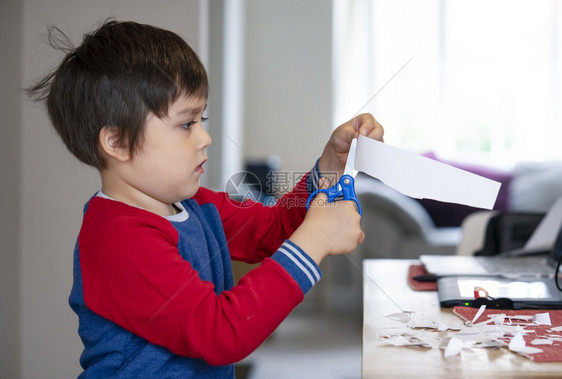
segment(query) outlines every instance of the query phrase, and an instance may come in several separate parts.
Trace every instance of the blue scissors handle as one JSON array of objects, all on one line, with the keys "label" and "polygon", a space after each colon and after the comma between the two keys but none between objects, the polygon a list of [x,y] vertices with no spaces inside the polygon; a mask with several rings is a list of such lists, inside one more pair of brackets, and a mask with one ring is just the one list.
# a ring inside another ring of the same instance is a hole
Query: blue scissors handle
[{"label": "blue scissors handle", "polygon": [[308,209],[313,198],[319,193],[324,193],[328,196],[328,203],[336,201],[339,198],[343,197],[343,200],[350,200],[355,202],[357,206],[359,214],[362,216],[362,210],[359,202],[356,195],[354,187],[354,178],[349,175],[343,175],[335,185],[329,188],[325,189],[320,189],[313,192],[309,197],[306,204],[306,208]]}]

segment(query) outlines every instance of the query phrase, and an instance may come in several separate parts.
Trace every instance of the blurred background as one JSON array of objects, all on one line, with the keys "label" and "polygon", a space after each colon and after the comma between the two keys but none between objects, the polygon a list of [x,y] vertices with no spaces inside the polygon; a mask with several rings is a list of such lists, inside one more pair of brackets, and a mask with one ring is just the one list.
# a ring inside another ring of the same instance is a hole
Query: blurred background
[{"label": "blurred background", "polygon": [[[562,7],[558,1],[503,0],[460,2],[445,0],[283,0],[165,0],[157,3],[149,0],[3,0],[0,4],[1,83],[0,92],[1,241],[0,266],[0,378],[56,378],[76,376],[80,371],[78,360],[82,346],[76,333],[77,319],[66,303],[72,282],[72,251],[81,220],[83,203],[100,188],[97,172],[75,161],[53,132],[44,109],[26,99],[22,89],[54,67],[61,57],[47,45],[45,35],[48,25],[57,25],[76,42],[108,17],[153,24],[180,34],[199,53],[209,72],[211,88],[207,126],[213,139],[203,185],[222,191],[230,177],[248,167],[259,174],[264,168],[292,174],[307,172],[316,162],[333,128],[361,112],[372,112],[385,128],[385,142],[495,178],[504,184],[496,209],[542,213],[562,194],[560,142],[562,135]],[[282,331],[286,330],[305,347],[298,353],[313,352],[319,345],[340,348],[339,355],[308,356],[317,370],[321,364],[344,377],[359,377],[360,335],[361,259],[372,257],[414,258],[423,252],[456,253],[462,219],[474,211],[401,198],[367,182],[365,193],[375,192],[386,206],[374,205],[364,217],[368,238],[361,251],[324,265],[324,279],[305,301],[299,312],[318,320],[318,315],[345,315],[343,324],[328,320],[314,324],[294,318],[254,356],[254,362],[268,362],[273,371],[290,376],[287,361],[272,348],[276,340],[290,346]],[[324,339],[312,344],[301,337],[311,330]],[[339,361],[341,357],[341,371],[329,365]],[[406,219],[416,227],[406,228],[401,220]],[[237,267],[237,276],[249,268]]]}]

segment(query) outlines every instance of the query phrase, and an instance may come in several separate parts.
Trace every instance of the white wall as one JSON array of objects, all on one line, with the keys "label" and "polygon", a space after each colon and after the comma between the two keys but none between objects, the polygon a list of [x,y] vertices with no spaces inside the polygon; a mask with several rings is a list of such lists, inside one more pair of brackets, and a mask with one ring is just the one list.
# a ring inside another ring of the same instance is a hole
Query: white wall
[{"label": "white wall", "polygon": [[[67,299],[72,283],[72,256],[75,239],[80,225],[83,203],[100,187],[97,172],[78,163],[65,149],[53,131],[43,110],[36,105],[22,99],[21,130],[21,163],[20,234],[19,246],[20,254],[21,349],[21,378],[62,378],[75,377],[80,371],[78,360],[82,347],[77,334],[77,318],[68,306]],[[47,72],[58,59],[43,39],[48,24],[54,23],[66,31],[75,42],[86,32],[109,16],[156,25],[176,32],[181,35],[197,50],[199,41],[199,0],[168,0],[160,2],[149,0],[92,1],[62,0],[25,0],[23,4],[23,80],[21,86]],[[10,96],[21,96],[16,89]]]},{"label": "white wall", "polygon": [[245,70],[244,148],[246,155],[253,158],[262,158],[274,153],[282,157],[284,170],[301,171],[310,169],[320,154],[331,132],[332,120],[332,2],[324,0],[283,0],[247,0],[246,13]]},{"label": "white wall", "polygon": [[0,1],[0,84],[0,172],[0,314],[0,378],[17,378],[19,374],[20,324],[20,300],[19,269],[20,265],[19,250],[19,215],[21,150],[20,129],[20,98],[19,94],[21,70],[21,34],[22,6],[18,0]]},{"label": "white wall", "polygon": [[[209,126],[213,142],[210,151],[209,172],[216,172],[223,168],[227,177],[237,165],[230,162],[220,168],[216,162],[237,161],[239,157],[225,156],[223,154],[241,154],[242,158],[262,160],[273,154],[282,158],[282,170],[300,173],[308,171],[319,156],[331,132],[333,114],[332,109],[332,1],[320,0],[235,0],[229,0],[228,5],[241,7],[227,16],[241,17],[230,22],[239,25],[243,40],[237,42],[242,55],[212,49],[228,39],[218,41],[232,31],[227,30],[223,19],[223,25],[213,24],[218,19],[216,7],[220,7],[220,1],[213,0],[211,4],[211,57],[210,61],[211,81],[210,117]],[[224,86],[236,81],[242,86],[232,92],[240,91],[240,98],[224,98],[225,93],[217,94]],[[213,189],[224,190],[225,178],[215,177],[208,182]],[[224,77],[225,73],[238,70],[239,63],[243,75],[241,79]],[[233,131],[228,127],[232,123],[237,123],[239,117],[243,131]],[[231,113],[227,100],[243,108]],[[213,150],[222,143],[222,151]]]}]

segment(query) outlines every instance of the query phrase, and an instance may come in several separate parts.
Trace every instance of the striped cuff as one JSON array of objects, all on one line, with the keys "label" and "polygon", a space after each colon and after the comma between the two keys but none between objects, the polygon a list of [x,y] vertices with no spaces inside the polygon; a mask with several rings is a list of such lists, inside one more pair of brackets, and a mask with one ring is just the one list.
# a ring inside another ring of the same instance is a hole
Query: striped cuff
[{"label": "striped cuff", "polygon": [[299,285],[304,295],[321,279],[322,275],[318,266],[302,249],[292,242],[287,239],[276,252],[270,257],[283,266],[288,273],[292,276]]},{"label": "striped cuff", "polygon": [[318,184],[319,180],[322,176],[320,172],[318,164],[319,160],[318,158],[313,168],[310,172],[307,178],[306,183],[309,194],[311,194],[317,190],[318,190],[319,186]]}]

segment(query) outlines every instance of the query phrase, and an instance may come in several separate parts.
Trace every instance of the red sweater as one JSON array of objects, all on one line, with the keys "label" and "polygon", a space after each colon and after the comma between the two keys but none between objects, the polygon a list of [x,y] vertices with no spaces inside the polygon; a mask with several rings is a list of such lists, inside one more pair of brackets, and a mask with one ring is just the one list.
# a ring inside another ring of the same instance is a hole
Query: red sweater
[{"label": "red sweater", "polygon": [[[306,212],[304,205],[309,194],[305,177],[290,194],[283,197],[274,208],[248,202],[241,204],[228,199],[227,195],[201,188],[193,199],[182,202],[187,219],[171,220],[113,200],[95,197],[88,204],[77,246],[78,266],[75,270],[75,283],[71,297],[71,304],[83,322],[100,323],[87,312],[92,312],[114,323],[151,344],[165,347],[172,353],[189,359],[200,358],[212,365],[230,364],[244,358],[263,342],[302,299],[304,294],[320,279],[320,271],[314,262],[297,246],[286,240],[301,223]],[[105,332],[103,336],[90,328],[81,335],[86,347],[83,362],[88,358],[87,349],[91,350],[91,362],[96,363],[101,345],[108,345],[103,350],[120,350],[127,360],[127,346],[112,346],[113,334]],[[230,258],[247,262],[263,262],[260,266],[244,276],[235,287],[232,282]]]}]

